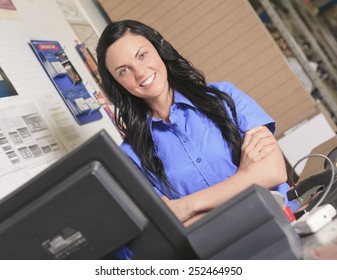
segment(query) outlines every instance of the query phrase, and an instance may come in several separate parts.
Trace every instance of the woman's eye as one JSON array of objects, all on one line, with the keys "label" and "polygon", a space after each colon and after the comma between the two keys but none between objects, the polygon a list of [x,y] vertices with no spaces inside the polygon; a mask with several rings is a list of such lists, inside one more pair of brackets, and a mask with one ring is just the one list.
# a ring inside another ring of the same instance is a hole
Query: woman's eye
[{"label": "woman's eye", "polygon": [[125,75],[129,70],[129,67],[126,67],[125,69],[124,67],[120,73],[121,76]]},{"label": "woman's eye", "polygon": [[144,59],[144,58],[148,53],[149,52],[146,52],[142,53],[139,57],[141,58],[139,59]]}]

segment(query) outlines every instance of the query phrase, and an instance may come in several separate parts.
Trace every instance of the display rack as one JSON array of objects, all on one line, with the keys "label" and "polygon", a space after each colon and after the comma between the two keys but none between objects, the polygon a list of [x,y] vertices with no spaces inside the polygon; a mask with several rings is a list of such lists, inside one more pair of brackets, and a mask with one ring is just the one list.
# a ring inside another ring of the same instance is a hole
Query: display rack
[{"label": "display rack", "polygon": [[[258,0],[274,24],[282,35],[308,76],[311,80],[318,91],[323,103],[331,114],[332,119],[336,122],[337,120],[337,93],[334,88],[327,84],[327,82],[322,79],[317,71],[312,66],[309,60],[298,42],[297,42],[288,26],[286,24],[285,20],[282,18],[272,2],[268,0]],[[282,1],[282,3],[288,11],[289,21],[293,22],[298,30],[314,50],[316,55],[318,55],[320,60],[324,63],[325,69],[333,79],[337,81],[337,73],[327,56],[315,39],[307,26],[303,22],[301,18],[290,1]]]},{"label": "display rack", "polygon": [[[299,18],[303,26],[308,33],[309,39],[315,42],[311,43],[317,45],[317,50],[320,51],[322,56],[325,60],[327,67],[329,67],[331,72],[334,76],[336,80],[336,73],[337,65],[335,60],[328,57],[333,58],[337,56],[337,44],[336,39],[333,34],[329,30],[327,24],[319,13],[310,11],[310,8],[297,8],[304,5],[299,0],[295,0],[295,2],[289,5],[292,13]],[[330,69],[331,65],[334,69]]]},{"label": "display rack", "polygon": [[[297,12],[293,4],[289,1],[284,1],[284,5],[288,10],[289,14],[296,25],[309,43],[322,60],[330,75],[337,81],[337,74],[336,70],[332,64],[330,59],[325,52],[328,48],[324,47],[324,52],[321,46],[319,45],[323,43],[323,42],[318,43],[316,39],[313,35],[312,31],[310,31],[306,24],[313,21],[311,20],[313,19],[309,19],[307,13],[305,12],[301,12],[299,8],[298,12]],[[317,26],[312,25],[309,29],[313,30],[317,29]],[[304,24],[303,17],[307,19],[306,20]],[[301,13],[302,19],[299,14],[299,13]],[[315,37],[317,33],[319,32],[315,32]]]}]

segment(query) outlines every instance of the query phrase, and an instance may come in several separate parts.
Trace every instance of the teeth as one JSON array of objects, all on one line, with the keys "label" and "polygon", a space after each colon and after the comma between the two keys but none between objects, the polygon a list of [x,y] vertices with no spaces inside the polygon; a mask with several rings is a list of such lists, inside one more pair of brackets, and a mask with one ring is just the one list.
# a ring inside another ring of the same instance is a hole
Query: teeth
[{"label": "teeth", "polygon": [[152,82],[154,78],[154,74],[152,75],[148,78],[148,79],[141,83],[141,86],[146,86],[152,83]]}]

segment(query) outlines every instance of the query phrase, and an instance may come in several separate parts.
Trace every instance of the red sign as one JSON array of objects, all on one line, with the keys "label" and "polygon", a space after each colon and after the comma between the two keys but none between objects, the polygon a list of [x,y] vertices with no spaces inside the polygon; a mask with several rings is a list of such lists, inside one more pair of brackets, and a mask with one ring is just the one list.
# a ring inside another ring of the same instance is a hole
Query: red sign
[{"label": "red sign", "polygon": [[39,44],[38,46],[39,50],[56,50],[57,52],[58,48],[56,45],[52,44]]}]

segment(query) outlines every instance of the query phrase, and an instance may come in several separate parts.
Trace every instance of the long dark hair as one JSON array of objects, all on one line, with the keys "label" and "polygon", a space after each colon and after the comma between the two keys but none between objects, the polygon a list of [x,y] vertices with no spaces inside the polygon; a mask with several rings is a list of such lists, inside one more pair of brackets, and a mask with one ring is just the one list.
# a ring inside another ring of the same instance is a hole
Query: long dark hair
[{"label": "long dark hair", "polygon": [[[151,42],[157,51],[167,68],[168,80],[169,86],[174,90],[176,90],[187,98],[204,114],[213,121],[220,128],[223,137],[227,142],[232,152],[232,160],[238,167],[241,153],[241,140],[238,128],[236,112],[234,103],[231,97],[227,94],[215,88],[206,85],[205,77],[203,73],[197,69],[177,52],[170,43],[163,39],[159,32],[148,26],[140,22],[133,20],[124,20],[116,22],[110,23],[103,32],[99,40],[97,48],[98,70],[102,79],[102,85],[104,90],[108,95],[115,106],[116,125],[125,135],[124,141],[132,146],[133,150],[140,158],[143,170],[148,174],[151,182],[155,175],[165,184],[170,191],[174,191],[166,175],[162,162],[155,152],[153,140],[151,136],[147,115],[151,111],[143,99],[134,96],[124,89],[111,75],[106,66],[106,51],[110,46],[128,32],[143,36]],[[234,123],[230,118],[223,103],[224,100],[232,112],[234,119]]]}]

